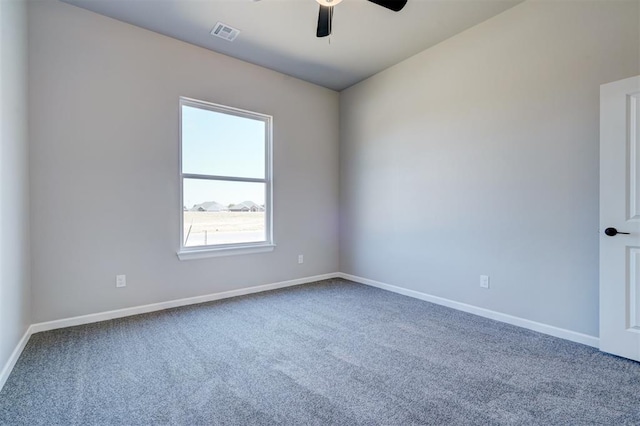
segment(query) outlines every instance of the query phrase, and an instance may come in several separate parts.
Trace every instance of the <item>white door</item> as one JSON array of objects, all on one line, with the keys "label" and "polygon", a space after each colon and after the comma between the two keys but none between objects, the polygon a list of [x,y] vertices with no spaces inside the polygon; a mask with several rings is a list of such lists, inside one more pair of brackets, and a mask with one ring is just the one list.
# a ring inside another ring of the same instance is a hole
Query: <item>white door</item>
[{"label": "white door", "polygon": [[600,350],[613,354],[640,361],[640,76],[606,84],[601,86],[600,109]]}]

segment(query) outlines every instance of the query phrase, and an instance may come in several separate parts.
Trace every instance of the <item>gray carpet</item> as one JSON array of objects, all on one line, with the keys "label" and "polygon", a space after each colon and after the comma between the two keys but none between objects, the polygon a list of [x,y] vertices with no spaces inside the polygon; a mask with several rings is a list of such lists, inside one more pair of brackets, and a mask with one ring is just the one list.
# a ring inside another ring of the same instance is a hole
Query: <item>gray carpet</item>
[{"label": "gray carpet", "polygon": [[595,349],[340,279],[314,284],[33,335],[0,395],[0,425],[136,425],[159,424],[192,425],[290,425],[535,424],[546,425],[602,424],[609,425],[640,424],[640,364],[604,354]]}]

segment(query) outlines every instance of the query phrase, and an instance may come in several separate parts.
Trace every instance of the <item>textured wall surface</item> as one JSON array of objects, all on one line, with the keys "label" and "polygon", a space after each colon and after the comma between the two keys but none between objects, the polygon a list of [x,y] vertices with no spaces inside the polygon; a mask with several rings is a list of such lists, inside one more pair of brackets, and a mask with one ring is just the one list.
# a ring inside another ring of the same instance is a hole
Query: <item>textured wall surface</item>
[{"label": "textured wall surface", "polygon": [[27,108],[27,22],[26,1],[4,0],[0,2],[0,267],[0,372],[4,366],[30,323],[30,305],[31,299],[29,253],[29,202]]},{"label": "textured wall surface", "polygon": [[[59,2],[33,2],[29,10],[30,63],[29,67],[31,144],[33,273],[33,322],[38,322],[288,280],[336,271],[338,267],[337,238],[339,95],[335,92]],[[270,253],[181,261],[176,257],[179,241],[178,114],[179,95],[272,115],[274,119],[274,226],[276,249]],[[127,274],[127,288],[115,289],[115,274]],[[305,254],[305,264],[297,265],[297,254]]]},{"label": "textured wall surface", "polygon": [[[594,336],[598,334],[598,213],[599,85],[639,74],[639,2],[560,2],[526,2],[409,59],[341,93],[341,271]],[[480,274],[491,275],[491,290],[479,288]]]}]

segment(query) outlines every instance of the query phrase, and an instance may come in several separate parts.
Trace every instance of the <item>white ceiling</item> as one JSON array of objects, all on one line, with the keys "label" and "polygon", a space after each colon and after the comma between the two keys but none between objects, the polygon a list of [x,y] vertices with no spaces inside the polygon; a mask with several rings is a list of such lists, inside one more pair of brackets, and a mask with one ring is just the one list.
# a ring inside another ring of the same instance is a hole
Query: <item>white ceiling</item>
[{"label": "white ceiling", "polygon": [[[319,4],[311,0],[62,0],[68,3],[181,40],[336,90],[341,90],[514,6],[523,0],[410,0],[402,11],[396,13],[364,0],[345,0],[334,8],[333,33],[330,38],[315,38]],[[209,35],[218,20],[242,31],[233,43]]]}]

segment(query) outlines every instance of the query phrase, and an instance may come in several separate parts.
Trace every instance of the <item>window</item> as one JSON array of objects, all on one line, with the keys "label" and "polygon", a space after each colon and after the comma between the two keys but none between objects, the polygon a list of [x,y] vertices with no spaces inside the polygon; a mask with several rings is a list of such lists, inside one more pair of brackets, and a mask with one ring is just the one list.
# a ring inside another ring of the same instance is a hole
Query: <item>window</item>
[{"label": "window", "polygon": [[273,250],[271,218],[272,212],[271,191],[271,130],[272,118],[265,115],[180,97],[180,118],[181,227],[181,242],[178,256],[183,259],[256,252]]}]

